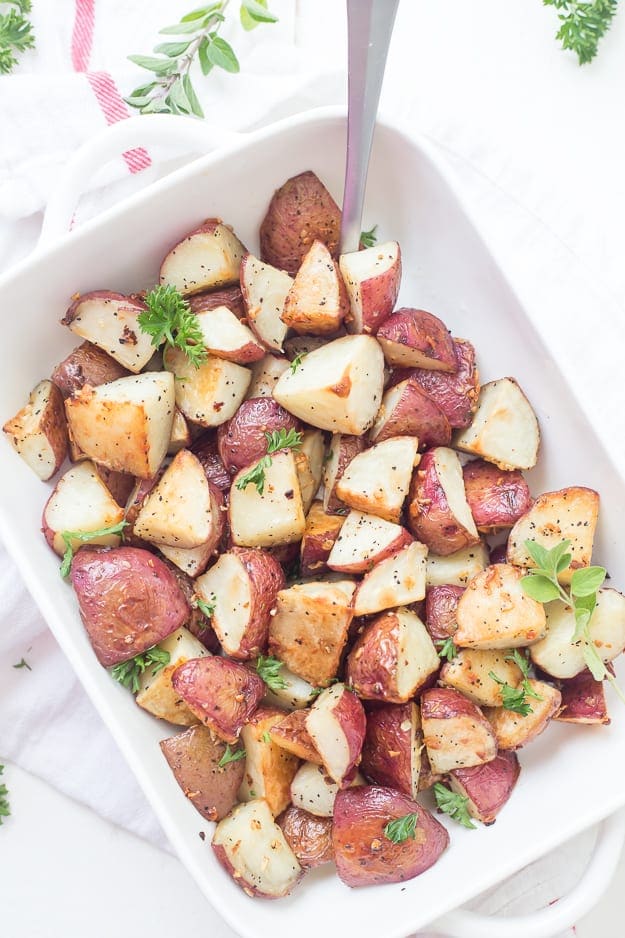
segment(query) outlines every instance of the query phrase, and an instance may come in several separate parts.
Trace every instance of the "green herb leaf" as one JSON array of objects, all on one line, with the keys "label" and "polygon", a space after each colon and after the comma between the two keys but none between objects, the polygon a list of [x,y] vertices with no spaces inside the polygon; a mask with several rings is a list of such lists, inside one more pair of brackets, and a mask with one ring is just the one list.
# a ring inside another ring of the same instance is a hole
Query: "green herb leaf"
[{"label": "green herb leaf", "polygon": [[113,667],[110,672],[113,678],[123,686],[131,689],[133,693],[138,693],[140,686],[140,677],[148,668],[152,668],[152,676],[156,676],[170,661],[170,653],[156,645],[142,653]]},{"label": "green herb leaf", "polygon": [[293,359],[290,364],[291,373],[295,373],[298,368],[301,364],[307,353],[305,352],[299,352]]},{"label": "green herb leaf", "polygon": [[240,66],[234,51],[228,42],[221,37],[213,34],[206,50],[207,57],[214,66],[219,67],[230,73],[238,73],[240,70]]},{"label": "green herb leaf", "polygon": [[538,602],[544,603],[552,601],[559,598],[560,593],[558,588],[552,581],[542,574],[534,574],[525,576],[521,580],[521,585],[526,595]]},{"label": "green herb leaf", "polygon": [[[3,818],[10,816],[11,813],[8,798],[8,790],[5,784],[0,784],[0,827],[3,823]],[[4,765],[0,765],[0,775],[2,775],[4,771]]]},{"label": "green herb leaf", "polygon": [[145,298],[147,309],[139,314],[138,321],[141,330],[152,337],[152,346],[159,347],[164,342],[166,346],[180,349],[197,369],[208,356],[198,318],[192,311],[187,301],[172,284],[156,286]]},{"label": "green herb leaf", "polygon": [[398,844],[410,839],[416,839],[416,830],[418,817],[417,813],[410,813],[401,817],[388,822],[384,828],[384,836],[393,843]]},{"label": "green herb leaf", "polygon": [[378,239],[376,234],[377,228],[377,224],[367,231],[362,231],[360,237],[360,243],[364,248],[368,248],[372,247],[376,244]]},{"label": "green herb leaf", "polygon": [[276,691],[285,689],[289,686],[280,672],[283,667],[283,662],[276,658],[271,656],[264,656],[260,655],[256,662],[256,671],[271,691]]},{"label": "green herb leaf", "polygon": [[181,20],[182,23],[191,22],[195,22],[206,17],[217,10],[221,10],[223,6],[223,2],[218,2],[197,8],[184,15]]},{"label": "green herb leaf", "polygon": [[451,635],[447,639],[436,641],[435,644],[438,649],[438,654],[441,659],[445,658],[449,662],[453,660],[458,654],[458,650]]},{"label": "green herb leaf", "polygon": [[493,671],[489,671],[489,677],[501,686],[501,697],[503,709],[517,713],[525,717],[531,713],[532,709],[525,697],[525,691],[523,686],[515,688],[499,678]]},{"label": "green herb leaf", "polygon": [[597,566],[589,566],[589,567],[577,569],[572,575],[570,587],[571,593],[575,598],[585,598],[595,594],[602,585],[605,579],[607,571],[603,567]]},{"label": "green herb leaf", "polygon": [[192,113],[199,118],[204,118],[204,113],[198,98],[193,87],[189,74],[183,75],[182,83],[188,100],[190,104]]},{"label": "green herb leaf", "polygon": [[469,799],[454,792],[453,792],[441,783],[436,783],[433,788],[438,808],[467,829],[476,829],[476,825],[473,822],[467,808]]},{"label": "green herb leaf", "polygon": [[21,669],[25,668],[30,671],[32,671],[32,668],[26,660],[22,657],[20,661],[12,666],[15,669]]},{"label": "green herb leaf", "polygon": [[303,433],[290,429],[282,428],[276,431],[265,431],[265,436],[268,443],[267,454],[272,454],[283,449],[288,449],[297,450],[302,446]]},{"label": "green herb leaf", "polygon": [[232,762],[238,761],[246,757],[246,752],[244,748],[232,750],[228,743],[225,751],[218,763],[217,762],[218,767],[223,767]]},{"label": "green herb leaf", "polygon": [[198,50],[198,58],[203,75],[208,75],[213,68],[213,64],[209,59],[207,54],[208,44],[208,40],[205,36],[201,41]]},{"label": "green herb leaf", "polygon": [[243,491],[248,485],[253,484],[256,486],[258,493],[262,496],[264,492],[265,476],[265,471],[272,463],[271,456],[264,456],[242,476],[236,481],[236,488]]},{"label": "green herb leaf", "polygon": [[67,531],[61,532],[61,536],[66,546],[66,548],[60,569],[61,577],[68,578],[70,571],[75,549],[73,542],[87,543],[99,538],[116,535],[121,535],[123,540],[123,532],[128,523],[124,520],[112,526],[87,532],[75,531]]},{"label": "green herb leaf", "polygon": [[262,741],[267,744],[271,743],[272,739],[269,732],[265,731],[262,735]]},{"label": "green herb leaf", "polygon": [[165,55],[171,58],[176,58],[183,54],[188,49],[190,44],[190,40],[186,41],[161,43],[154,48],[155,52]]},{"label": "green herb leaf", "polygon": [[193,602],[194,606],[200,610],[207,618],[211,618],[214,614],[216,604],[217,600],[216,595],[212,593],[209,602],[195,595]]},{"label": "green herb leaf", "polygon": [[504,660],[513,662],[518,667],[522,674],[524,679],[528,679],[530,665],[526,655],[517,649],[513,649],[509,655],[505,656]]},{"label": "green herb leaf", "polygon": [[14,5],[19,9],[10,9],[5,13],[0,13],[0,73],[10,73],[18,61],[18,55],[34,47],[35,41],[32,24],[24,14],[29,13],[32,6],[24,0],[14,0]]},{"label": "green herb leaf", "polygon": [[617,11],[617,0],[592,0],[592,2],[581,2],[581,0],[543,0],[544,5],[553,6],[562,11],[557,14],[561,25],[555,37],[561,42],[563,49],[576,52],[580,66],[587,63],[596,56],[599,42],[608,30]]},{"label": "green herb leaf", "polygon": [[150,71],[159,76],[170,75],[176,70],[176,61],[166,57],[160,58],[152,56],[136,55],[128,56],[129,60],[140,67]]},{"label": "green herb leaf", "polygon": [[262,23],[275,23],[279,19],[267,9],[267,0],[241,0],[240,17],[242,25],[247,31]]}]

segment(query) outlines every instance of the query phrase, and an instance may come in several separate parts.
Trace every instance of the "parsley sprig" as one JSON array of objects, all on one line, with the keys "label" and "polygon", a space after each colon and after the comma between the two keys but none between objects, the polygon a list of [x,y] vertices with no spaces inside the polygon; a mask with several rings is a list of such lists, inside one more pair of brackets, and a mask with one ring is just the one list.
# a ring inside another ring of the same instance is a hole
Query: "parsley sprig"
[{"label": "parsley sprig", "polygon": [[87,532],[77,531],[64,531],[60,533],[66,547],[60,569],[60,573],[63,578],[68,578],[75,550],[73,542],[87,543],[95,539],[107,536],[116,535],[121,535],[123,540],[123,532],[128,523],[127,521],[123,520],[114,525],[96,530]]},{"label": "parsley sprig", "polygon": [[384,828],[384,836],[393,843],[398,844],[410,839],[415,839],[418,816],[416,812],[413,812],[388,822]]},{"label": "parsley sprig", "polygon": [[599,42],[608,30],[617,11],[617,0],[592,0],[586,3],[579,0],[543,0],[544,5],[554,7],[559,11],[558,15],[561,25],[556,35],[564,50],[570,50],[576,53],[580,65],[588,63],[596,56]]},{"label": "parsley sprig", "polygon": [[113,667],[111,671],[111,676],[123,686],[131,689],[134,694],[140,690],[140,677],[148,668],[152,667],[152,676],[156,676],[170,661],[170,653],[158,646],[155,646],[138,655]]},{"label": "parsley sprig", "polygon": [[[204,114],[192,82],[191,70],[196,60],[205,77],[216,67],[233,74],[241,71],[238,59],[231,46],[219,33],[226,19],[225,14],[231,0],[221,0],[195,9],[183,16],[179,22],[160,30],[161,35],[177,37],[172,41],[161,42],[153,49],[154,55],[130,55],[130,61],[155,75],[153,80],[136,88],[126,100],[129,105],[139,110],[141,114],[158,113],[184,114],[203,118]],[[241,0],[239,10],[240,23],[246,31],[252,30],[262,23],[274,23],[278,18],[267,9],[267,0]]]},{"label": "parsley sprig", "polygon": [[[1,783],[0,786],[0,827],[3,823],[3,818],[10,816],[11,813],[8,798],[8,790],[5,784]],[[0,765],[0,775],[2,775],[4,771],[4,765]]]},{"label": "parsley sprig", "polygon": [[450,636],[444,640],[439,640],[434,643],[438,651],[439,658],[443,659],[443,658],[450,662],[457,656],[458,650],[455,644],[452,636]]},{"label": "parsley sprig", "polygon": [[139,314],[138,321],[141,330],[152,337],[152,345],[158,348],[164,343],[168,347],[177,348],[182,351],[196,368],[208,357],[201,328],[197,316],[191,309],[187,301],[174,285],[168,284],[155,287],[145,298],[147,309]]},{"label": "parsley sprig", "polygon": [[236,488],[243,491],[249,484],[254,484],[259,495],[263,495],[265,482],[265,472],[272,464],[271,454],[283,449],[297,450],[301,447],[303,434],[292,429],[282,428],[276,431],[264,431],[268,443],[267,454],[259,460],[243,475],[236,481]]},{"label": "parsley sprig", "polygon": [[269,689],[274,691],[286,689],[288,685],[284,678],[280,673],[283,666],[283,662],[276,658],[271,656],[264,656],[260,655],[256,662],[256,670]]},{"label": "parsley sprig", "polygon": [[435,796],[438,808],[453,819],[463,826],[469,829],[476,829],[476,825],[474,824],[468,811],[467,806],[469,799],[450,790],[444,785],[440,783],[436,783],[433,787],[433,791]]},{"label": "parsley sprig", "polygon": [[304,352],[300,352],[294,357],[290,363],[290,370],[293,375],[297,370],[308,353]]},{"label": "parsley sprig", "polygon": [[230,744],[226,744],[226,749],[224,753],[217,764],[219,767],[223,767],[232,762],[238,761],[246,757],[246,752],[244,748],[231,750]]},{"label": "parsley sprig", "polygon": [[193,599],[193,605],[201,611],[207,618],[211,618],[214,614],[217,600],[216,596],[213,592],[210,597],[210,601],[205,600],[197,596]]},{"label": "parsley sprig", "polygon": [[9,73],[17,63],[19,54],[34,47],[35,39],[32,28],[32,24],[26,15],[31,11],[31,0],[8,0],[0,6],[10,8],[4,12],[0,13],[0,73]]},{"label": "parsley sprig", "polygon": [[543,699],[532,687],[529,681],[529,664],[526,656],[518,651],[518,649],[514,649],[512,653],[506,656],[504,660],[514,662],[522,673],[522,681],[517,687],[513,687],[496,675],[494,671],[489,671],[489,677],[501,686],[502,707],[507,710],[518,713],[525,717],[533,712],[531,705],[527,702],[527,696],[542,702]]},{"label": "parsley sprig", "polygon": [[15,669],[27,669],[28,671],[32,671],[32,668],[23,656],[18,663],[11,665]]},{"label": "parsley sprig", "polygon": [[367,231],[362,231],[360,237],[360,243],[364,248],[368,248],[372,247],[376,244],[378,239],[376,234],[377,228],[377,224]]}]

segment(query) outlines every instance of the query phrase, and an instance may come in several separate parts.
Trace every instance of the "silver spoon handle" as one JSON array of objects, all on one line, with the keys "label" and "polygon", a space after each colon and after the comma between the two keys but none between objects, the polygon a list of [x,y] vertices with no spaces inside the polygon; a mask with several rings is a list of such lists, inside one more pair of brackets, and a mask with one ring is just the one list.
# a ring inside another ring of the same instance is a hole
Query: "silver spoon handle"
[{"label": "silver spoon handle", "polygon": [[399,0],[347,0],[348,30],[348,105],[347,150],[340,247],[341,253],[358,250],[367,173],[380,93],[393,26]]}]

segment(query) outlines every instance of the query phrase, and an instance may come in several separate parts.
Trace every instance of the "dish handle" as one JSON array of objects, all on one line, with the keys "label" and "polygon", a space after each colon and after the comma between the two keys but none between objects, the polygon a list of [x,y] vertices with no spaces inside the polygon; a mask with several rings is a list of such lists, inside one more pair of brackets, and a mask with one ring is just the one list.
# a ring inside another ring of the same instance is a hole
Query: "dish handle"
[{"label": "dish handle", "polygon": [[619,861],[625,838],[625,809],[621,809],[600,824],[593,854],[580,880],[568,895],[541,910],[523,916],[489,916],[462,909],[458,909],[443,916],[430,926],[435,933],[452,938],[549,938],[572,926],[596,904],[610,883]]},{"label": "dish handle", "polygon": [[98,171],[112,159],[134,147],[183,144],[194,146],[204,153],[217,147],[231,145],[243,139],[243,134],[224,129],[205,121],[183,116],[155,114],[131,117],[110,125],[94,136],[79,148],[63,169],[60,178],[47,203],[37,250],[47,247],[58,238],[69,231],[79,197]]}]

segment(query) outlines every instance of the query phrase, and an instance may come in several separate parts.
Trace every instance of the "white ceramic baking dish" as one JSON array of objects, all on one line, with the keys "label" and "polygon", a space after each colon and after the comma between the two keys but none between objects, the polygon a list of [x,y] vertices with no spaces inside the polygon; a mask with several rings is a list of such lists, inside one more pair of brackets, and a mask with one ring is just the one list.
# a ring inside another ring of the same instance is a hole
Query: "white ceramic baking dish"
[{"label": "white ceramic baking dish", "polygon": [[[72,590],[59,578],[59,564],[39,532],[41,509],[49,493],[4,442],[0,447],[0,530],[42,612],[135,773],[176,850],[214,907],[243,937],[263,938],[291,932],[301,938],[354,933],[361,938],[401,938],[435,920],[438,932],[468,938],[549,936],[584,912],[608,880],[618,856],[623,830],[622,816],[604,823],[594,858],[580,887],[568,898],[532,918],[489,921],[466,912],[449,912],[624,804],[625,711],[612,698],[613,724],[599,730],[555,724],[520,756],[523,769],[514,796],[494,826],[469,832],[450,821],[452,846],[432,870],[409,883],[350,891],[329,869],[314,871],[290,898],[272,903],[248,898],[218,866],[209,847],[211,830],[181,793],[156,743],[171,732],[144,713],[97,663],[81,624]],[[344,114],[325,108],[241,137],[219,134],[205,125],[180,118],[142,117],[117,125],[91,143],[72,164],[49,210],[44,235],[49,244],[0,280],[5,350],[0,406],[3,421],[22,406],[28,392],[75,344],[72,335],[58,324],[72,292],[99,288],[127,291],[153,285],[166,247],[204,218],[216,214],[229,221],[252,251],[257,247],[257,229],[272,191],[289,176],[310,168],[340,197],[344,159]],[[433,310],[458,334],[475,342],[483,379],[516,375],[536,409],[544,433],[540,467],[530,475],[534,492],[579,482],[600,489],[603,505],[595,558],[607,564],[614,584],[625,587],[625,483],[607,457],[577,399],[507,283],[427,145],[383,122],[376,131],[367,194],[365,226],[377,223],[382,236],[400,240],[405,265],[400,301]],[[129,147],[185,137],[220,145],[218,150],[169,176],[69,235],[65,234],[81,184],[100,162]]]}]

